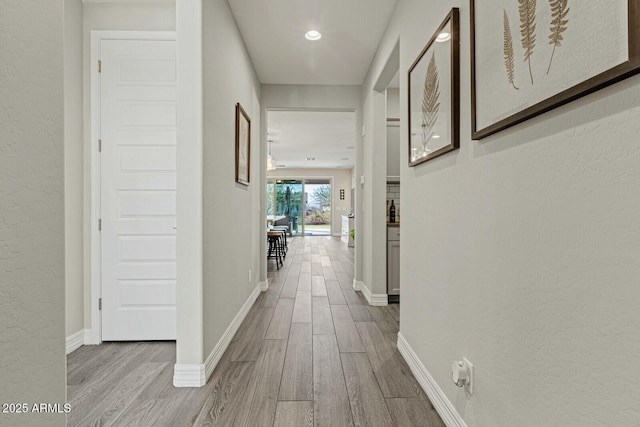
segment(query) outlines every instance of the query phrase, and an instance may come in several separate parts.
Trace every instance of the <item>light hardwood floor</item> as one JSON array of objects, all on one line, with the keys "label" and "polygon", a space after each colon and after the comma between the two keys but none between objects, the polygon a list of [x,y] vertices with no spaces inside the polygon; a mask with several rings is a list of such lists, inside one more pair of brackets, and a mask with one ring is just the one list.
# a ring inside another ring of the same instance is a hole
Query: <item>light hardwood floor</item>
[{"label": "light hardwood floor", "polygon": [[172,387],[175,346],[172,342],[115,343],[82,347],[68,356],[68,397],[73,409],[68,418],[68,426],[349,426],[440,426],[444,425],[396,348],[399,317],[399,306],[369,307],[361,294],[352,290],[353,251],[337,239],[324,237],[297,237],[289,240],[289,250],[282,268],[276,271],[274,261],[269,262],[270,288],[259,296],[206,385],[201,388],[186,389]]}]

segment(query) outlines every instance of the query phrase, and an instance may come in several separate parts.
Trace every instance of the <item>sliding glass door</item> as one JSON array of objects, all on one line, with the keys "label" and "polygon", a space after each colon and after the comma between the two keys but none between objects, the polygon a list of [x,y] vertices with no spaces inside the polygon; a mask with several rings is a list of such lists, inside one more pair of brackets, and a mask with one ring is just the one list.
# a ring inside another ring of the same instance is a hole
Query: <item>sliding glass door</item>
[{"label": "sliding glass door", "polygon": [[266,191],[267,220],[277,225],[288,225],[293,235],[331,235],[331,184],[329,179],[268,179]]},{"label": "sliding glass door", "polygon": [[303,233],[302,223],[303,203],[303,187],[302,180],[272,179],[267,180],[267,194],[266,198],[267,212],[267,220],[271,222],[275,225],[288,225],[293,235],[299,235]]},{"label": "sliding glass door", "polygon": [[329,179],[304,179],[305,206],[304,231],[305,235],[322,235],[331,236],[331,185]]}]

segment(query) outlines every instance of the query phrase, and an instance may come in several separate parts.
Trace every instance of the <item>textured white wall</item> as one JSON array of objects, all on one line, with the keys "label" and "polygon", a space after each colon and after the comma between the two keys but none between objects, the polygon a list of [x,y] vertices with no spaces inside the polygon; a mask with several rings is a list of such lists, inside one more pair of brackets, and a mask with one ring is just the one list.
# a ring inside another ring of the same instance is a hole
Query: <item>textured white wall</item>
[{"label": "textured white wall", "polygon": [[[351,170],[345,169],[286,169],[279,169],[267,172],[268,178],[285,178],[289,177],[296,178],[332,178],[332,213],[331,217],[332,223],[332,234],[335,236],[341,236],[342,216],[350,214],[351,174]],[[340,189],[344,189],[345,193],[345,199],[340,201]]]},{"label": "textured white wall", "polygon": [[[461,149],[414,168],[408,168],[405,142],[401,143],[402,215],[401,285],[402,289],[401,332],[469,426],[593,426],[598,425],[637,426],[640,419],[640,368],[636,360],[640,350],[640,323],[638,275],[640,268],[640,150],[637,142],[640,131],[640,77],[634,77],[479,142],[470,140],[469,2],[401,0],[371,68],[365,90],[369,92],[395,42],[400,35],[400,86],[406,88],[406,71],[452,6],[461,7]],[[476,366],[474,394],[470,397],[451,383],[450,362],[466,355]],[[401,135],[406,135],[406,111],[401,107]],[[400,105],[407,105],[406,91],[401,89]]]},{"label": "textured white wall", "polygon": [[83,73],[83,8],[81,0],[64,0],[65,19],[64,32],[64,131],[65,145],[64,149],[65,179],[65,297],[65,320],[67,336],[84,329],[83,235],[83,95],[82,91]]},{"label": "textured white wall", "polygon": [[[8,0],[0,0],[0,326],[0,403],[66,403],[66,382],[64,306],[64,269],[63,128],[63,0],[17,2]],[[65,414],[0,414],[0,425],[41,426],[64,426]]]},{"label": "textured white wall", "polygon": [[[203,0],[204,101],[204,343],[204,359],[208,356],[258,283],[260,265],[261,217],[259,213],[260,197],[265,187],[261,185],[261,175],[264,169],[260,160],[260,85],[226,0]],[[239,101],[251,119],[251,182],[248,187],[235,183],[235,106]],[[248,280],[248,269],[252,270],[252,281]]]}]

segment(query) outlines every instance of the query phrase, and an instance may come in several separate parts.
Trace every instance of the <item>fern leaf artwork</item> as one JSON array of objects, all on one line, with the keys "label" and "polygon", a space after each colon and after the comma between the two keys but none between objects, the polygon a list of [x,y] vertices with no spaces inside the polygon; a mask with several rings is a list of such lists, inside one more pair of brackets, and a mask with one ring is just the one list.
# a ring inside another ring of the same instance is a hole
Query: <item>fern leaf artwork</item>
[{"label": "fern leaf artwork", "polygon": [[440,104],[439,100],[440,96],[438,71],[435,59],[435,54],[432,54],[427,70],[424,87],[422,103],[422,141],[423,149],[426,153],[426,144],[430,141],[434,134],[433,129],[437,121]]},{"label": "fern leaf artwork", "polygon": [[506,69],[508,82],[512,85],[514,89],[519,90],[519,88],[514,84],[515,72],[514,55],[512,37],[509,21],[508,15],[505,9],[503,9],[504,13],[503,22],[504,20],[504,41],[503,45],[504,57],[504,61]]},{"label": "fern leaf artwork", "polygon": [[524,50],[524,60],[528,63],[531,80],[532,85],[533,83],[533,77],[531,69],[531,57],[534,51],[536,39],[536,24],[535,20],[536,10],[536,0],[518,0],[519,2],[520,26],[522,46]]},{"label": "fern leaf artwork", "polygon": [[560,47],[563,40],[563,34],[566,30],[569,21],[567,17],[570,8],[568,8],[568,0],[549,0],[552,13],[551,28],[550,26],[549,44],[553,44],[553,49],[549,63],[547,74],[549,74],[554,55],[557,47]]}]

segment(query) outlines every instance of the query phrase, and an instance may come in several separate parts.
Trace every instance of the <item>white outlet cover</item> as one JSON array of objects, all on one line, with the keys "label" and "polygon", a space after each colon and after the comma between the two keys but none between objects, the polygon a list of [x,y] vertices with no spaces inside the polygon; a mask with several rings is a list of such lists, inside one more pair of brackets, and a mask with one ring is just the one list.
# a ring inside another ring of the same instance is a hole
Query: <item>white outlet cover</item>
[{"label": "white outlet cover", "polygon": [[467,366],[469,370],[469,383],[464,387],[468,390],[469,394],[473,394],[474,378],[474,366],[467,358],[463,357],[462,359],[463,361]]}]

